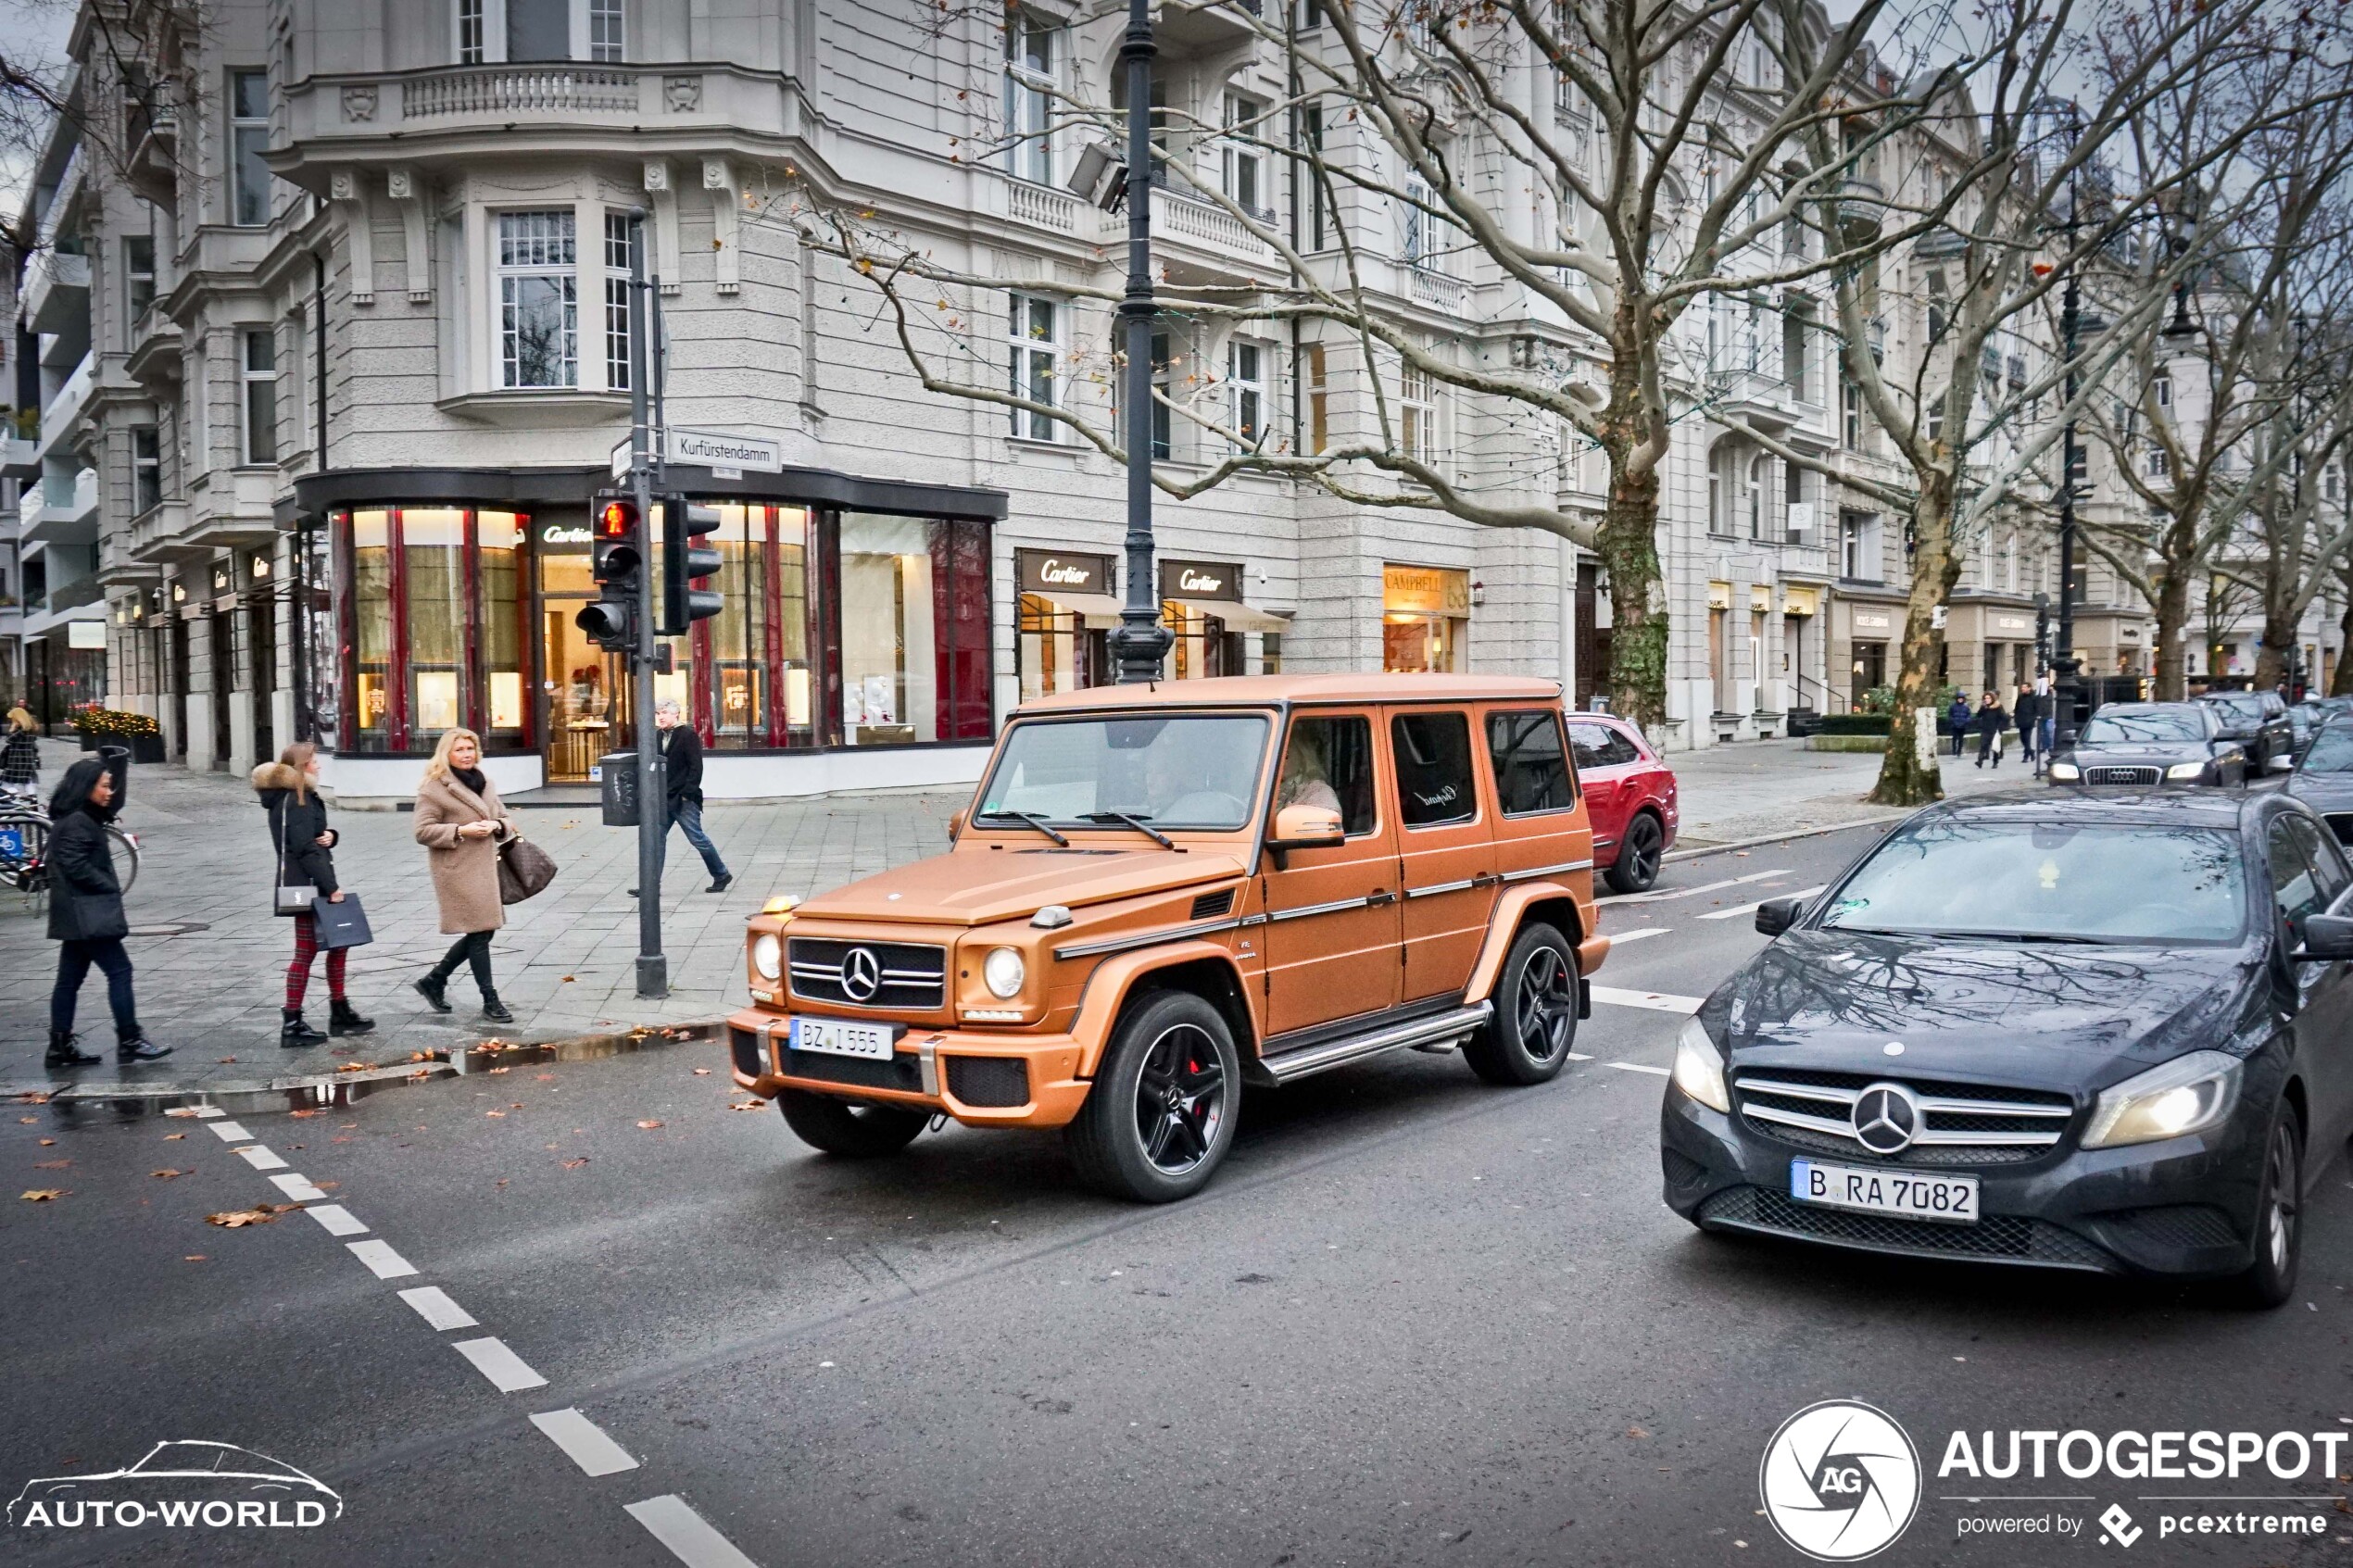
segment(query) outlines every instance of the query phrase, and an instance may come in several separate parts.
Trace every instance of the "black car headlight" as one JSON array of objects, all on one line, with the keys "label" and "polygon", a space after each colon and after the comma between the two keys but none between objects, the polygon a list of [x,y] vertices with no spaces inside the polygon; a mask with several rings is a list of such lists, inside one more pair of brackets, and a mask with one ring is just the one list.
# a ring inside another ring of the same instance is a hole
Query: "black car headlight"
[{"label": "black car headlight", "polygon": [[2102,1091],[2082,1142],[2085,1148],[2111,1148],[2161,1140],[2211,1128],[2225,1121],[2236,1106],[2244,1072],[2242,1060],[2223,1052],[2196,1049]]},{"label": "black car headlight", "polygon": [[2171,765],[2166,771],[2165,777],[2171,781],[2196,780],[2203,776],[2208,764],[2199,760]]},{"label": "black car headlight", "polygon": [[1686,1022],[1679,1035],[1671,1078],[1675,1086],[1692,1099],[1719,1112],[1729,1113],[1730,1106],[1724,1071],[1724,1058],[1700,1021],[1695,1016]]}]

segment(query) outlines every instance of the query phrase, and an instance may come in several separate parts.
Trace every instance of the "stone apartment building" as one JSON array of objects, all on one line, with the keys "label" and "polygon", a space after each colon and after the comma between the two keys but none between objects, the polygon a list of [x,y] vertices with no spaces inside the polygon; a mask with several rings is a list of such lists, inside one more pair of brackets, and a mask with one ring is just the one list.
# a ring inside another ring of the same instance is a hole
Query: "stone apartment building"
[{"label": "stone apartment building", "polygon": [[[626,679],[572,623],[588,582],[588,511],[629,418],[626,279],[634,245],[661,283],[670,424],[776,441],[782,472],[673,463],[673,489],[722,507],[726,611],[679,642],[661,689],[684,701],[711,746],[710,793],[738,797],[969,780],[998,721],[1026,696],[1102,681],[1121,594],[1122,473],[1053,425],[921,388],[867,284],[799,235],[786,212],[795,189],[878,214],[960,271],[1116,282],[1122,224],[1065,190],[1075,137],[979,157],[1051,82],[1105,97],[1120,19],[1042,4],[999,18],[878,0],[779,0],[727,12],[689,0],[273,0],[216,5],[135,65],[76,34],[78,116],[59,125],[35,175],[16,344],[17,404],[40,417],[8,460],[29,486],[23,547],[48,563],[26,645],[162,721],[169,749],[194,766],[241,769],[315,724],[346,796],[406,796],[442,728],[477,728],[509,793],[582,779],[634,730]],[[1667,744],[1683,747],[1782,732],[1793,710],[1842,710],[1893,670],[1906,574],[1900,524],[1726,433],[1733,416],[1856,465],[1886,461],[1840,383],[1825,302],[1795,292],[1693,314],[1708,370],[1668,464],[1663,547],[1672,632]],[[1279,479],[1246,475],[1156,513],[1173,678],[1286,669],[1431,669],[1542,674],[1589,696],[1606,660],[1607,597],[1593,562],[1555,537],[1340,502]],[[1166,375],[1214,378],[1232,420],[1325,439],[1371,418],[1370,376],[1465,472],[1600,511],[1600,457],[1315,337],[1227,335],[1177,314],[1164,320]],[[1472,257],[1435,254],[1390,212],[1348,209],[1371,290],[1421,340],[1464,357],[1580,348]],[[2032,645],[2032,593],[2056,586],[2044,536],[2020,522],[1984,541],[1950,613],[1953,676],[1972,683]],[[1161,21],[1163,93],[1212,125],[1227,99],[1278,99],[1281,63],[1219,11],[1170,5]],[[950,345],[981,376],[1074,364],[1110,337],[1108,312],[976,290]],[[1155,188],[1155,255],[1173,281],[1240,284],[1275,257],[1221,207]],[[1288,169],[1205,142],[1183,154],[1246,207],[1286,210]],[[1933,256],[1885,262],[1887,352],[1919,352]],[[1882,180],[1926,179],[1957,149],[1892,148]],[[1174,420],[1164,458],[1182,470],[1219,455]],[[1063,373],[1057,395],[1107,402],[1108,388]]]}]

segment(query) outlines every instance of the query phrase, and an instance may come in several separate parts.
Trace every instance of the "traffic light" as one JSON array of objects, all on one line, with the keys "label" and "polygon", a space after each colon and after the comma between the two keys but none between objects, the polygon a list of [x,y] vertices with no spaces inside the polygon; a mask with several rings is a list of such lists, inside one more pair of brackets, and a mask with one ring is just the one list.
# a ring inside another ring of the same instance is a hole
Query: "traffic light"
[{"label": "traffic light", "polygon": [[578,610],[574,623],[606,652],[631,652],[635,644],[635,613],[644,566],[645,541],[637,508],[633,498],[608,491],[595,497],[592,528],[592,576],[599,586],[599,598]]},{"label": "traffic light", "polygon": [[722,520],[717,507],[690,503],[684,495],[671,495],[661,501],[663,539],[661,633],[668,637],[686,633],[694,621],[717,616],[724,604],[719,591],[689,587],[690,582],[712,578],[724,565],[720,552],[696,544],[719,528]]}]

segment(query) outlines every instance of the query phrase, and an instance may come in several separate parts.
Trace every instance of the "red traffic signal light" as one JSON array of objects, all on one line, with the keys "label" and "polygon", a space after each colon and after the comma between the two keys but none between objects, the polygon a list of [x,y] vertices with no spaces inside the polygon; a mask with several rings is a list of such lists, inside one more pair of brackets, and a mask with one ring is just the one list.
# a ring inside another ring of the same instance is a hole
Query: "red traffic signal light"
[{"label": "red traffic signal light", "polygon": [[637,510],[634,502],[623,498],[613,497],[605,499],[598,509],[595,533],[598,540],[623,541],[635,539],[638,521]]}]

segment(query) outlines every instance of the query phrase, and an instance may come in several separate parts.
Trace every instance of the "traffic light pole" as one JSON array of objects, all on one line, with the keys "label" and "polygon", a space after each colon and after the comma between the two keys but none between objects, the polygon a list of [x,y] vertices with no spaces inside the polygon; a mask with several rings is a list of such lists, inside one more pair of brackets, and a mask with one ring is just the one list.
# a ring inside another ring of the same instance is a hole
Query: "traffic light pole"
[{"label": "traffic light pole", "polygon": [[661,947],[660,875],[662,842],[668,824],[664,774],[655,719],[655,576],[652,548],[652,447],[649,409],[651,311],[644,253],[645,213],[633,211],[629,306],[632,427],[631,482],[642,539],[643,568],[638,574],[635,646],[632,651],[638,812],[637,874],[640,948],[636,962],[638,997],[660,998],[667,997],[667,961]]}]

